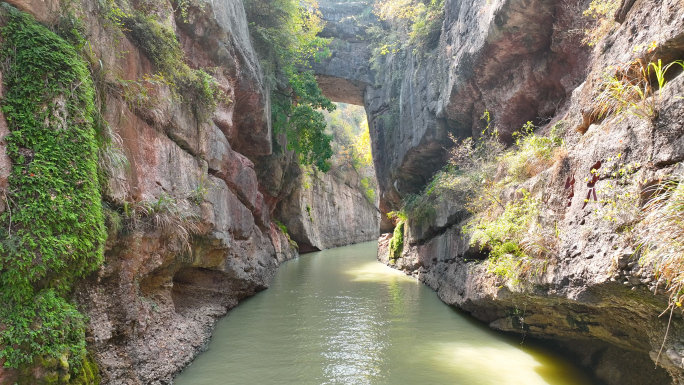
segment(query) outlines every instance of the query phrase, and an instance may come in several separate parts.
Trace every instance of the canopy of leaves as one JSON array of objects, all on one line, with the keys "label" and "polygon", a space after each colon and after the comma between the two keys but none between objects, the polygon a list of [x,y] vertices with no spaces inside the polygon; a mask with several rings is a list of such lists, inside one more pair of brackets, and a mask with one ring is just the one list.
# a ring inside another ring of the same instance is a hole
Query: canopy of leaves
[{"label": "canopy of leaves", "polygon": [[262,0],[244,0],[253,39],[258,52],[264,59],[263,63],[273,90],[272,101],[272,119],[275,132],[285,132],[288,140],[288,149],[297,152],[302,165],[313,165],[321,171],[329,171],[331,154],[331,137],[325,133],[326,122],[319,109],[333,111],[335,107],[330,100],[323,96],[312,72],[308,67],[311,60],[318,60],[330,54],[327,48],[328,40],[316,36],[322,30],[322,22],[314,1],[280,0],[270,1]]}]

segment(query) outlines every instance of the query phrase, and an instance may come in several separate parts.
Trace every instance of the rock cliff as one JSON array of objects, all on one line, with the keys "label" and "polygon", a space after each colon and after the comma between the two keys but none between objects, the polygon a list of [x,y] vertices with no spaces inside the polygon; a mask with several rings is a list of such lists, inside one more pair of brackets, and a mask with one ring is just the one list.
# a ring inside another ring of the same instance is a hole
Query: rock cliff
[{"label": "rock cliff", "polygon": [[301,179],[290,195],[280,202],[276,211],[276,215],[287,228],[289,235],[299,246],[300,252],[315,251],[345,245],[375,240],[379,234],[379,224],[380,212],[359,189],[359,175],[354,171],[338,172],[334,170],[326,174],[315,173],[306,180]]},{"label": "rock cliff", "polygon": [[[629,227],[620,227],[596,214],[604,208],[604,198],[591,197],[591,191],[610,189],[610,176],[601,178],[594,187],[592,169],[614,162],[645,165],[641,175],[650,180],[681,174],[682,100],[678,97],[684,89],[680,70],[671,73],[659,99],[657,118],[647,118],[626,114],[612,120],[596,117],[597,92],[607,74],[634,60],[669,63],[684,56],[682,49],[682,4],[678,1],[618,1],[617,23],[593,48],[583,43],[584,33],[595,21],[583,15],[590,1],[446,1],[441,38],[433,51],[423,56],[415,53],[386,55],[384,73],[376,74],[380,87],[366,89],[365,102],[369,117],[383,212],[401,209],[403,199],[421,192],[439,169],[446,165],[453,143],[448,134],[457,138],[478,137],[484,128],[483,111],[490,111],[503,142],[511,143],[511,133],[530,120],[546,133],[562,127],[566,151],[534,177],[516,184],[497,197],[501,206],[514,200],[523,188],[544,202],[539,222],[557,232],[558,248],[528,285],[513,283],[488,269],[487,252],[471,245],[463,229],[472,215],[462,200],[432,197],[432,215],[408,217],[401,258],[390,258],[389,233],[381,238],[378,259],[413,275],[435,289],[444,302],[462,308],[493,328],[553,340],[572,354],[600,380],[609,384],[683,383],[682,320],[680,311],[658,317],[668,305],[665,282],[654,277],[651,265],[639,265]],[[395,224],[385,219],[382,231],[390,231]]]},{"label": "rock cliff", "polygon": [[[103,266],[76,284],[71,297],[87,317],[86,331],[87,349],[98,368],[86,380],[106,384],[170,384],[174,376],[205,348],[216,320],[243,299],[267,288],[279,264],[298,255],[297,249],[273,221],[275,208],[301,218],[312,217],[303,208],[311,206],[317,222],[301,235],[316,238],[308,242],[320,249],[376,238],[378,213],[350,181],[323,175],[310,190],[294,189],[300,173],[296,156],[281,148],[275,155],[271,125],[270,90],[251,41],[242,0],[231,0],[212,3],[172,3],[136,4],[161,23],[137,16],[135,7],[122,9],[114,2],[49,2],[28,0],[9,3],[58,33],[66,22],[73,22],[84,39],[83,53],[90,66],[106,144],[99,155],[106,175],[101,179],[106,223],[108,233]],[[164,46],[149,41],[163,35],[168,30],[180,44],[188,76],[193,76],[179,93],[170,81],[154,74],[164,63]],[[69,383],[62,366],[44,361],[39,368],[19,371],[0,368],[0,384],[41,384],[56,380]],[[208,72],[214,80],[208,84],[218,96],[214,112],[203,116],[201,91],[190,88]],[[12,161],[7,155],[7,142],[0,142],[0,190],[4,191],[2,209],[6,209]],[[336,207],[353,207],[340,222]],[[0,135],[4,138],[9,132],[4,118],[0,118]]]}]

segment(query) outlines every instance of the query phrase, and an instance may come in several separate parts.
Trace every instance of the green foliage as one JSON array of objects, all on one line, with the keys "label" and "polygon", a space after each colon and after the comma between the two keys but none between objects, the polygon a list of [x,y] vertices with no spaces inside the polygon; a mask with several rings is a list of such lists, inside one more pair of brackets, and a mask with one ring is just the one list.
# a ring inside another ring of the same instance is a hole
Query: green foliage
[{"label": "green foliage", "polygon": [[435,48],[440,34],[444,16],[444,0],[381,0],[374,5],[374,13],[382,20],[388,22],[393,33],[386,34],[380,53],[384,55],[397,48],[402,49],[408,46],[413,46],[416,52],[423,52]]},{"label": "green foliage", "polygon": [[[494,217],[486,216],[473,217],[464,228],[464,232],[471,233],[470,244],[489,251],[488,271],[517,282],[523,277],[536,274],[540,268],[543,269],[546,263],[546,258],[551,252],[549,245],[549,234],[545,234],[541,226],[537,221],[541,206],[541,200],[537,198],[532,198],[527,190],[521,190],[522,197],[506,204],[502,212]],[[530,272],[534,268],[538,269]]]},{"label": "green foliage", "polygon": [[619,8],[621,1],[619,0],[592,0],[588,8],[583,13],[583,15],[593,18],[595,22],[591,28],[585,30],[585,37],[582,41],[589,46],[594,46],[614,28],[617,24],[613,18],[614,15]]},{"label": "green foliage", "polygon": [[282,222],[275,220],[274,222],[279,229],[285,234],[288,234],[288,230],[287,228]]},{"label": "green foliage", "polygon": [[153,63],[163,78],[169,82],[177,93],[183,103],[189,104],[197,117],[201,120],[206,120],[210,118],[217,105],[217,101],[223,97],[223,92],[218,88],[218,83],[213,76],[201,69],[193,70],[184,62],[184,56],[179,43],[172,29],[158,21],[155,17],[144,15],[140,13],[135,13],[131,15],[126,15],[122,20],[130,39]]},{"label": "green foliage", "polygon": [[491,115],[486,110],[482,117],[486,126],[478,139],[468,138],[461,141],[451,136],[455,146],[451,149],[449,164],[433,177],[421,194],[408,196],[403,203],[402,213],[405,219],[421,222],[431,221],[436,213],[437,201],[446,199],[453,205],[459,206],[471,212],[473,216],[464,228],[464,232],[471,234],[471,243],[490,253],[489,271],[514,281],[535,274],[544,269],[547,258],[558,247],[558,234],[539,224],[537,219],[542,201],[525,190],[517,191],[518,198],[505,203],[502,198],[504,190],[514,188],[520,183],[548,168],[563,149],[563,141],[559,136],[564,124],[557,124],[549,137],[536,135],[532,123],[528,122],[520,131],[514,134],[515,146],[506,151],[498,139],[497,130],[491,126]]},{"label": "green foliage", "polygon": [[5,365],[11,367],[27,364],[37,357],[58,358],[66,354],[73,370],[78,370],[85,351],[83,316],[65,299],[75,281],[98,268],[103,260],[104,241],[106,237],[97,172],[97,142],[94,127],[94,91],[88,68],[72,46],[25,14],[5,6],[3,10],[6,22],[1,31],[3,39],[2,58],[6,65],[3,76],[5,93],[2,106],[11,134],[6,137],[8,154],[13,162],[8,191],[9,209],[0,215],[0,294],[3,305],[0,309],[0,318],[6,328],[0,334],[0,358],[6,358]]},{"label": "green foliage", "polygon": [[394,264],[400,258],[403,251],[404,245],[404,236],[405,222],[401,219],[397,224],[394,230],[393,235],[389,243],[389,261]]},{"label": "green foliage", "polygon": [[124,29],[132,43],[136,45],[146,57],[150,59],[158,70],[162,73],[168,75],[173,75],[181,69],[183,61],[183,53],[177,40],[174,31],[169,27],[159,22],[154,16],[150,16],[135,12],[136,13],[126,14],[121,19]]},{"label": "green foliage", "polygon": [[308,204],[306,204],[306,211],[310,220],[311,224],[312,223],[314,222],[312,214],[312,209],[310,205]]},{"label": "green foliage", "polygon": [[287,228],[284,224],[279,221],[275,220],[274,222],[276,225],[280,230],[286,237],[288,241],[288,242],[292,248],[297,249],[299,248],[298,244],[291,238]]},{"label": "green foliage", "polygon": [[323,96],[311,71],[299,72],[294,69],[287,71],[291,93],[286,95],[278,93],[273,94],[272,109],[273,127],[276,132],[285,132],[287,137],[287,148],[299,154],[300,163],[305,166],[312,165],[321,171],[326,172],[330,170],[331,165],[329,160],[333,154],[331,146],[332,136],[325,133],[326,123],[324,115],[318,109],[333,111],[336,107],[330,100]]},{"label": "green foliage", "polygon": [[398,218],[399,220],[404,222],[408,221],[408,217],[406,213],[402,210],[398,211],[394,211],[387,213],[387,217],[390,219]]},{"label": "green foliage", "polygon": [[518,182],[526,180],[530,177],[538,174],[549,167],[553,163],[555,150],[561,142],[558,138],[534,135],[534,126],[531,122],[527,122],[520,131],[513,134],[517,150],[505,153],[499,160],[507,166],[507,176],[505,182]]},{"label": "green foliage", "polygon": [[71,376],[73,377],[69,380],[71,385],[100,385],[101,379],[99,372],[98,365],[92,357],[88,356],[84,361],[82,366],[80,370],[76,372],[76,377]]},{"label": "green foliage", "polygon": [[[170,85],[176,97],[183,103],[189,105],[197,118],[202,121],[208,120],[219,102],[231,102],[225,96],[214,77],[202,69],[191,69],[185,62],[184,54],[173,30],[159,20],[157,16],[148,15],[140,11],[126,11],[113,0],[100,2],[104,19],[108,21],[118,30],[124,31],[128,37],[153,64],[158,72],[155,76],[146,78],[145,82],[149,84],[157,84],[162,83]],[[127,102],[142,103],[147,103],[149,99],[146,86],[139,82],[123,81],[122,87],[122,94]],[[188,2],[180,2],[181,14],[187,13]]]},{"label": "green foliage", "polygon": [[376,195],[376,191],[374,185],[375,180],[371,177],[367,177],[360,180],[360,184],[363,192],[365,196],[369,203],[375,204]]},{"label": "green foliage", "polygon": [[197,205],[199,205],[203,203],[208,192],[208,186],[214,185],[210,180],[209,182],[203,174],[200,178],[198,186],[191,192],[188,198],[189,201]]},{"label": "green foliage", "polygon": [[330,55],[327,46],[329,40],[318,37],[318,32],[322,30],[322,24],[315,2],[302,2],[295,0],[245,0],[245,6],[250,26],[250,31],[258,51],[264,59],[264,66],[272,86],[272,117],[274,132],[282,132],[286,133],[288,143],[287,148],[298,153],[301,164],[313,166],[326,173],[331,167],[329,160],[333,154],[331,147],[331,136],[325,133],[326,123],[323,115],[318,109],[332,111],[336,108],[329,99],[323,96],[313,74],[308,67],[311,60],[317,61]]},{"label": "green foliage", "polygon": [[375,204],[375,199],[377,188],[371,150],[370,136],[365,111],[363,107],[337,103],[337,108],[334,112],[325,114],[327,125],[333,136],[332,148],[333,150],[332,167],[336,170],[344,171],[352,168],[361,176],[359,189],[371,204]]},{"label": "green foliage", "polygon": [[[596,193],[599,199],[597,203],[599,207],[594,210],[594,214],[606,221],[614,223],[619,228],[630,226],[637,220],[640,203],[640,195],[638,191],[638,186],[635,185],[635,175],[641,167],[639,162],[624,164],[622,154],[620,152],[615,156],[609,157],[603,162],[603,166],[599,170],[591,169],[592,180],[595,175],[598,178],[607,180],[596,186]],[[591,202],[589,196],[585,201],[585,204]],[[584,182],[588,182],[590,178],[586,177]]]},{"label": "green foliage", "polygon": [[[507,203],[504,208],[503,212],[494,218],[480,217],[468,223],[464,230],[471,234],[470,241],[472,245],[478,245],[482,248],[487,247],[490,251],[490,255],[495,259],[509,253],[519,256],[525,256],[517,245],[521,242],[525,234],[538,214],[540,203],[537,199],[531,198],[529,192],[521,190],[523,197],[516,201]],[[517,247],[512,247],[513,243]]]}]

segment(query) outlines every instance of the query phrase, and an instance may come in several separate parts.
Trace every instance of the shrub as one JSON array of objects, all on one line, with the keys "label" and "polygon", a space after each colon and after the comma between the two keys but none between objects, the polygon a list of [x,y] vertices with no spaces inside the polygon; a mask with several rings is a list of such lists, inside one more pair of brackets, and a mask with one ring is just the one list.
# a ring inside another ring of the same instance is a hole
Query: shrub
[{"label": "shrub", "polygon": [[182,207],[181,203],[174,198],[163,192],[157,199],[151,200],[146,200],[130,203],[124,201],[123,212],[124,216],[127,221],[127,229],[133,231],[151,231],[158,230],[168,237],[175,237],[180,243],[182,248],[191,253],[190,238],[191,236],[200,232],[198,217]]},{"label": "shrub", "polygon": [[480,215],[470,220],[464,228],[464,232],[471,234],[470,244],[489,251],[488,271],[517,282],[522,278],[527,278],[536,274],[545,267],[548,258],[555,250],[557,246],[557,235],[544,230],[538,221],[541,204],[541,199],[531,197],[527,190],[521,190],[522,198],[506,203],[503,211],[499,214]]},{"label": "shrub", "polygon": [[515,133],[517,150],[505,153],[501,158],[499,162],[503,163],[507,170],[505,182],[520,182],[538,174],[552,165],[554,161],[554,153],[560,142],[558,138],[534,135],[534,126],[531,122],[527,122],[520,132]]},{"label": "shrub", "polygon": [[393,236],[390,240],[389,245],[389,261],[394,264],[401,256],[403,251],[404,245],[404,237],[405,223],[403,220],[398,222],[393,232]]},{"label": "shrub", "polygon": [[583,12],[584,16],[592,17],[595,21],[595,23],[591,29],[586,29],[585,34],[584,43],[590,46],[594,46],[614,28],[617,24],[613,17],[620,6],[621,0],[592,0],[588,8]]},{"label": "shrub", "polygon": [[374,13],[382,20],[386,21],[396,33],[394,43],[390,40],[384,44],[384,54],[389,52],[387,47],[393,45],[402,46],[407,43],[414,46],[416,52],[426,51],[435,47],[438,40],[444,18],[444,0],[436,0],[423,1],[418,0],[381,0],[374,5]]},{"label": "shrub", "polygon": [[364,195],[370,204],[375,204],[376,194],[374,186],[373,188],[374,182],[374,181],[371,177],[367,177],[360,180],[360,186]]},{"label": "shrub", "polygon": [[501,197],[504,190],[511,188],[550,167],[563,147],[563,140],[558,136],[559,124],[553,128],[551,136],[545,137],[534,134],[534,127],[530,121],[515,135],[515,147],[506,151],[498,139],[497,131],[490,124],[490,115],[486,111],[482,118],[487,124],[479,139],[468,138],[459,142],[452,136],[455,146],[451,149],[449,164],[434,176],[420,195],[408,196],[404,201],[402,212],[411,219],[419,221],[430,220],[434,217],[436,199],[446,199],[470,211],[473,215],[464,228],[464,233],[471,233],[471,243],[490,253],[489,271],[517,281],[542,271],[558,246],[558,234],[539,223],[538,218],[542,199],[533,197],[525,189],[518,192],[522,197],[505,203]]}]

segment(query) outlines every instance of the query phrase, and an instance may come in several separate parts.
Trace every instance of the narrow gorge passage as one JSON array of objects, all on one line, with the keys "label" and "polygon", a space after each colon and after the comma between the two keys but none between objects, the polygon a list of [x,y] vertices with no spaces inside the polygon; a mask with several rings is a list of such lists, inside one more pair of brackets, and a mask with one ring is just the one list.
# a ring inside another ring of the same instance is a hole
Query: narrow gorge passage
[{"label": "narrow gorge passage", "polygon": [[519,336],[511,337],[491,330],[441,302],[433,291],[423,284],[376,261],[377,242],[369,242],[304,255],[281,266],[270,288],[241,304],[218,323],[208,350],[174,380],[176,385],[229,384],[383,384],[539,385],[586,385],[592,383],[564,360],[528,341],[522,344]]}]

